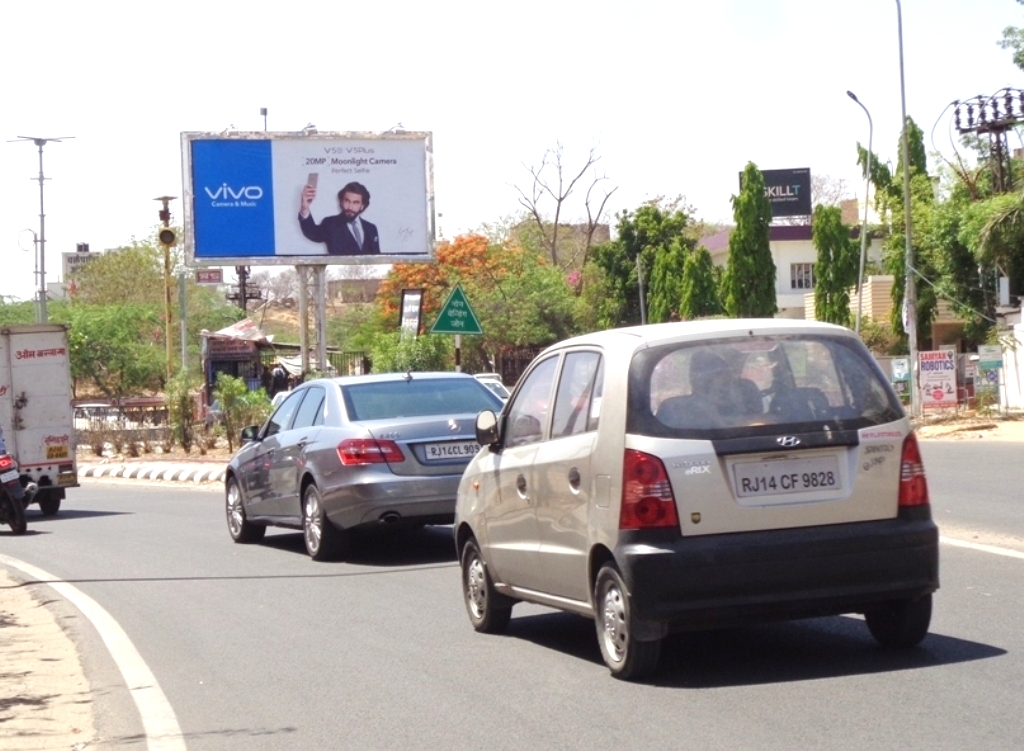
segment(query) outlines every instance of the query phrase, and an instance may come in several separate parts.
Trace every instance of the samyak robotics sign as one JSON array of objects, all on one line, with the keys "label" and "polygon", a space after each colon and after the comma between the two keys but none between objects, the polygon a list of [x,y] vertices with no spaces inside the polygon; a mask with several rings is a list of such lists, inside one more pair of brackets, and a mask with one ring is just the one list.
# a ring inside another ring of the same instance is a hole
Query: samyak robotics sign
[{"label": "samyak robotics sign", "polygon": [[190,264],[199,266],[299,264],[376,264],[431,260],[434,246],[434,223],[431,134],[422,132],[297,134],[256,132],[224,134],[182,133],[185,204],[185,245]]},{"label": "samyak robotics sign", "polygon": [[[766,170],[762,171],[765,184],[765,192],[771,204],[773,218],[789,216],[808,216],[812,215],[811,190],[811,175],[809,167],[796,169]],[[739,175],[742,189],[742,173]]]}]

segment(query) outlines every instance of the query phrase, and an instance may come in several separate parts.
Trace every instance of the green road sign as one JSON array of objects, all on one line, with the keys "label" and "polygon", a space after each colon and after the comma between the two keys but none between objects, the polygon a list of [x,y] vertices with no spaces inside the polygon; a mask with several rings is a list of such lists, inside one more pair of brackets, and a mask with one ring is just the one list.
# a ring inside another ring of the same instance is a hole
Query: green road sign
[{"label": "green road sign", "polygon": [[483,331],[460,285],[456,285],[449,296],[430,331],[431,333],[473,335],[482,335]]}]

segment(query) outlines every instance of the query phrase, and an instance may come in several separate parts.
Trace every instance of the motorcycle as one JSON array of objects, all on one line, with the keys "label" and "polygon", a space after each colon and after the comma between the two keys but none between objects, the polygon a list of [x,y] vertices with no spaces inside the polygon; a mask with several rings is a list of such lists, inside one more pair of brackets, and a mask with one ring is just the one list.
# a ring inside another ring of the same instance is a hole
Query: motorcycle
[{"label": "motorcycle", "polygon": [[9,455],[5,453],[0,453],[0,524],[6,524],[11,527],[13,534],[17,535],[24,534],[27,529],[25,514],[25,508],[31,500],[37,489],[36,483],[29,483],[26,487],[22,486],[16,461]]}]

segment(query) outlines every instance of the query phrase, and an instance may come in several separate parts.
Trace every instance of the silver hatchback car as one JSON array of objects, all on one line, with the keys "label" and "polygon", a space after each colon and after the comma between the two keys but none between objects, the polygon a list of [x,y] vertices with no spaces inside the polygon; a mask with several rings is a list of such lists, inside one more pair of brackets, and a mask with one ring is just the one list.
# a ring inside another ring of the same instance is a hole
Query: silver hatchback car
[{"label": "silver hatchback car", "polygon": [[345,554],[351,529],[390,525],[450,524],[453,520],[456,489],[465,465],[479,449],[474,433],[474,419],[481,409],[501,410],[502,402],[474,377],[457,373],[407,373],[342,377],[309,381],[290,391],[264,425],[242,430],[243,445],[229,463],[225,479],[227,524],[231,538],[240,543],[261,541],[268,525],[302,529],[308,554],[315,560],[329,560]]},{"label": "silver hatchback car", "polygon": [[938,530],[932,520],[923,465],[911,425],[895,393],[860,339],[850,330],[828,324],[765,319],[674,323],[599,332],[553,345],[535,359],[499,415],[486,410],[477,417],[476,438],[484,448],[467,467],[458,490],[455,531],[465,603],[474,628],[487,632],[504,631],[516,601],[529,601],[594,618],[602,656],[614,676],[629,680],[646,676],[657,667],[662,638],[671,632],[857,612],[864,614],[871,633],[884,646],[916,645],[928,634],[932,594],[938,587]]}]

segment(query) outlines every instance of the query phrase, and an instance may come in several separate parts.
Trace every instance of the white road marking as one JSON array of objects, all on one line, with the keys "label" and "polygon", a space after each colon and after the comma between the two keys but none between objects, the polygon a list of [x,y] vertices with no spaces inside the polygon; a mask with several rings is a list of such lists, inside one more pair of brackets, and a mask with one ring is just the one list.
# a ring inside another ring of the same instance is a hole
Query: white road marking
[{"label": "white road marking", "polygon": [[153,674],[118,622],[94,600],[79,589],[39,568],[15,558],[0,553],[0,562],[46,584],[77,607],[94,626],[104,642],[122,675],[139,712],[150,751],[183,751],[187,748],[174,712]]},{"label": "white road marking", "polygon": [[942,536],[939,537],[941,543],[970,549],[1013,558],[1024,559],[1024,552],[996,546],[970,542]]}]

